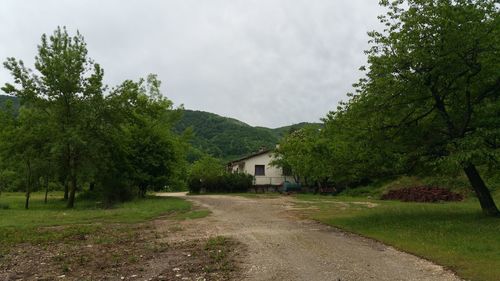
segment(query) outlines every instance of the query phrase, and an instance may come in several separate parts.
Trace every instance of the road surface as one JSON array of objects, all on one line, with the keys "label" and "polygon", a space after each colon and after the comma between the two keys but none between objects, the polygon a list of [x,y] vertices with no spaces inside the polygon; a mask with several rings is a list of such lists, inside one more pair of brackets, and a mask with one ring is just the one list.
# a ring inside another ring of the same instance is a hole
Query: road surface
[{"label": "road surface", "polygon": [[[442,281],[461,280],[449,271],[428,261],[400,251],[386,245],[312,221],[301,219],[291,210],[294,206],[292,198],[284,197],[269,199],[251,199],[238,196],[214,195],[202,195],[184,197],[196,204],[211,210],[212,214],[204,219],[186,221],[183,227],[192,229],[176,239],[194,239],[198,237],[211,237],[217,235],[232,237],[245,244],[248,249],[248,255],[242,262],[243,280],[298,280],[317,281],[326,280],[331,281],[378,280],[395,280]],[[173,196],[185,196],[184,194],[176,194]]]}]

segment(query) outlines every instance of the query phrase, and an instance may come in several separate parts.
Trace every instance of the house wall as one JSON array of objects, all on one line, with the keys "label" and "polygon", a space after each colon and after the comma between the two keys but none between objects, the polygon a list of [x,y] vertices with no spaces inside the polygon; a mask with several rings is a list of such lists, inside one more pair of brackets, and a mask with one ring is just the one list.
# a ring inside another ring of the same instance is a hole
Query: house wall
[{"label": "house wall", "polygon": [[[271,166],[270,163],[272,160],[272,152],[259,155],[244,160],[239,163],[232,166],[232,172],[243,172],[254,176],[254,185],[280,185],[286,180],[294,182],[293,177],[289,176],[283,176],[282,169],[274,166]],[[265,175],[261,176],[255,176],[255,165],[265,165]]]}]

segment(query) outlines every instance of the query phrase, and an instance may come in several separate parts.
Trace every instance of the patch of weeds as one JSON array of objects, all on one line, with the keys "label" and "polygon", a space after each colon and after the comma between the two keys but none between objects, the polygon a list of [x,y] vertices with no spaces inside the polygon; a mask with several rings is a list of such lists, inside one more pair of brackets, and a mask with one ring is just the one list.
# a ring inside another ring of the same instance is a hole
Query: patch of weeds
[{"label": "patch of weeds", "polygon": [[210,237],[206,243],[205,248],[205,250],[210,250],[215,248],[219,246],[224,246],[228,241],[228,239],[226,237],[222,236],[217,236],[212,238],[211,239]]},{"label": "patch of weeds", "polygon": [[94,240],[95,244],[111,244],[116,241],[118,240],[114,237],[99,237]]},{"label": "patch of weeds", "polygon": [[169,248],[169,244],[164,242],[158,242],[160,243],[152,242],[151,243],[147,243],[145,244],[145,248],[149,251],[156,253],[164,252],[165,251]]},{"label": "patch of weeds", "polygon": [[206,217],[211,213],[209,210],[203,209],[201,210],[194,210],[184,213],[180,213],[175,216],[175,219],[181,220],[192,219],[197,219]]},{"label": "patch of weeds", "polygon": [[117,266],[120,262],[121,258],[121,255],[117,253],[113,253],[111,257],[111,262],[113,266]]},{"label": "patch of weeds", "polygon": [[53,257],[53,260],[58,263],[63,262],[65,258],[63,255],[57,255]]},{"label": "patch of weeds", "polygon": [[6,251],[0,244],[0,264],[9,262],[8,253],[7,249]]},{"label": "patch of weeds", "polygon": [[61,267],[62,272],[64,273],[68,273],[70,270],[70,268],[68,264],[67,263],[63,263]]},{"label": "patch of weeds", "polygon": [[169,229],[170,232],[178,232],[184,230],[184,228],[180,225],[173,225],[175,226],[171,226]]},{"label": "patch of weeds", "polygon": [[84,265],[88,264],[88,263],[90,259],[89,257],[85,255],[81,255],[80,257],[79,255],[79,259],[78,261],[79,265],[83,266]]},{"label": "patch of weeds", "polygon": [[131,256],[129,256],[128,261],[131,263],[135,263],[139,261],[137,260],[139,260],[137,256],[133,255]]},{"label": "patch of weeds", "polygon": [[225,237],[221,236],[215,236],[217,237],[209,238],[204,248],[208,255],[210,261],[204,268],[205,272],[224,271],[229,271],[233,270],[233,266],[230,259],[229,254],[231,250],[231,244],[229,239]]}]

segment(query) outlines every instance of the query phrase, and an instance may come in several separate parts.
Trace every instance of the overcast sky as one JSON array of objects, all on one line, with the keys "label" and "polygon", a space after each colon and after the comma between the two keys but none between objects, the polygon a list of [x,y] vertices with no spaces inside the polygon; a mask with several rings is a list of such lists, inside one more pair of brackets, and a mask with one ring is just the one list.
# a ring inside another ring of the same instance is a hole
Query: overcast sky
[{"label": "overcast sky", "polygon": [[[368,48],[366,31],[378,28],[376,16],[382,13],[377,0],[221,0],[135,1],[115,0],[76,1],[64,0],[42,1],[0,0],[0,60],[11,56],[22,59],[31,67],[42,32],[51,34],[58,25],[66,26],[72,34],[78,29],[85,37],[91,57],[104,67],[106,84],[113,86],[127,79],[136,79],[155,72],[163,82],[163,93],[177,105],[184,104],[185,108],[207,111],[235,118],[255,126],[276,127],[304,121],[316,122],[338,104],[361,74],[357,69],[367,61],[363,51]],[[8,73],[2,68],[0,72],[0,85],[10,80]]]}]

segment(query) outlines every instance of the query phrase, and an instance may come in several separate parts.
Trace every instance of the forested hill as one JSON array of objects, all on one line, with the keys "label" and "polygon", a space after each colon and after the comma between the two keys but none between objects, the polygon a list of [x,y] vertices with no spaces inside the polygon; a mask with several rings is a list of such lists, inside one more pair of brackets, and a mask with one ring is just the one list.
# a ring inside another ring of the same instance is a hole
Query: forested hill
[{"label": "forested hill", "polygon": [[[258,151],[261,147],[272,148],[278,143],[281,138],[291,130],[303,127],[310,123],[301,123],[273,129],[262,127],[253,127],[236,119],[220,116],[216,114],[201,111],[185,110],[181,119],[174,128],[178,132],[183,132],[186,128],[191,127],[194,133],[191,144],[198,150],[226,160],[232,160],[252,153]],[[0,108],[2,108],[7,100],[13,100],[16,108],[18,105],[18,101],[15,97],[0,95]]]},{"label": "forested hill", "polygon": [[202,151],[226,160],[230,160],[256,152],[262,147],[273,148],[286,133],[293,129],[302,127],[308,123],[302,123],[284,127],[273,129],[261,127],[253,127],[236,119],[224,117],[211,113],[200,111],[185,110],[181,120],[177,124],[176,128],[180,133],[190,126],[193,129],[194,135],[191,142],[194,147]]},{"label": "forested hill", "polygon": [[10,100],[12,101],[15,108],[17,108],[19,105],[18,99],[15,97],[5,95],[1,95],[0,93],[0,109],[4,108],[5,104]]}]

